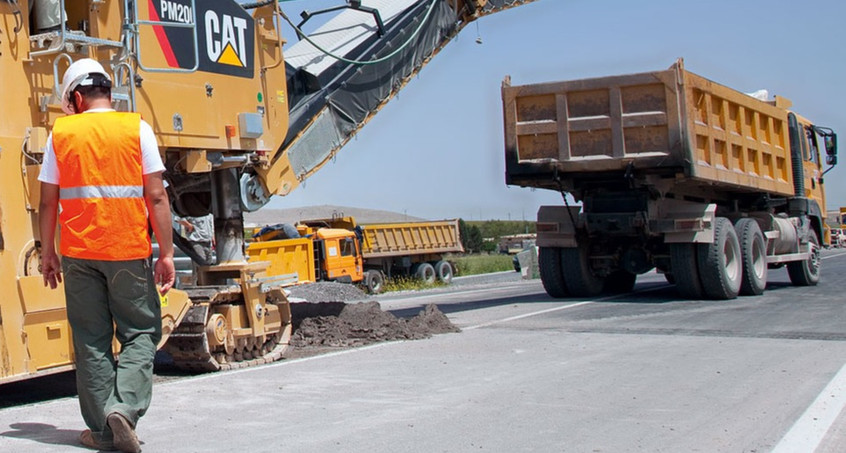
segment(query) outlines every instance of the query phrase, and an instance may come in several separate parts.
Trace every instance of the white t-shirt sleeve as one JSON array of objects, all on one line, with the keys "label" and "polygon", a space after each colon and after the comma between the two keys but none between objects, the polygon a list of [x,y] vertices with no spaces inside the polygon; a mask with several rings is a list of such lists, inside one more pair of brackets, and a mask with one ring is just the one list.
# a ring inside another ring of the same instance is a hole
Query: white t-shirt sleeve
[{"label": "white t-shirt sleeve", "polygon": [[155,135],[150,125],[142,119],[140,123],[140,143],[142,154],[142,174],[146,175],[148,174],[165,171],[165,167],[162,161]]},{"label": "white t-shirt sleeve", "polygon": [[58,185],[59,183],[59,173],[56,161],[56,158],[52,143],[52,132],[48,137],[38,180],[46,183]]}]

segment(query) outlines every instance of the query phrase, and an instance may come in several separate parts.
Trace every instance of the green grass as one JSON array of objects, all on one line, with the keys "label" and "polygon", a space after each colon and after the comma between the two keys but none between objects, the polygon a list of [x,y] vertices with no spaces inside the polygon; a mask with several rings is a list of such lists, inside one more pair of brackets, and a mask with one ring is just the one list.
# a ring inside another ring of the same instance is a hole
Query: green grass
[{"label": "green grass", "polygon": [[[504,271],[514,271],[511,255],[492,254],[490,255],[482,254],[480,255],[454,255],[446,256],[445,259],[453,263],[455,268],[455,273],[462,276],[473,275]],[[416,278],[409,276],[399,276],[386,280],[382,292],[390,292],[429,289],[446,285],[437,279],[433,284],[428,284]]]},{"label": "green grass", "polygon": [[383,292],[388,292],[413,290],[429,289],[446,285],[438,280],[431,284],[428,284],[421,280],[413,277],[403,276],[387,279],[384,286]]},{"label": "green grass", "polygon": [[455,264],[456,270],[456,274],[461,276],[474,275],[504,271],[513,271],[512,255],[494,254],[487,255],[483,254],[473,254],[475,255],[455,256],[450,256],[447,259]]}]

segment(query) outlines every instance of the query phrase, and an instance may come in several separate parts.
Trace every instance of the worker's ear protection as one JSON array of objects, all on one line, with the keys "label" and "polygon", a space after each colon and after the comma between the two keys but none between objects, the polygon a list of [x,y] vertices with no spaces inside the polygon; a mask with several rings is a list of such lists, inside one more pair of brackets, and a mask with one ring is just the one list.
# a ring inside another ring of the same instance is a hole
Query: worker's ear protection
[{"label": "worker's ear protection", "polygon": [[76,114],[77,112],[78,114],[74,100],[74,93],[78,91],[82,87],[101,87],[111,89],[112,83],[105,75],[97,73],[90,73],[87,77],[80,81],[76,87],[68,93],[68,98],[69,104]]}]

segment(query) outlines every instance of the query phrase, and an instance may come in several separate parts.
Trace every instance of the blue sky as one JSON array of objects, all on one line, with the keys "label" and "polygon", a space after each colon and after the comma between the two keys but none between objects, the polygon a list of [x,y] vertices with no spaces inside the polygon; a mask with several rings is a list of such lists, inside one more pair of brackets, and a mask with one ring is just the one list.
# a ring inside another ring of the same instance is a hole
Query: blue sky
[{"label": "blue sky", "polygon": [[[803,2],[775,0],[721,0],[699,1],[659,0],[541,0],[480,19],[466,27],[420,74],[340,151],[334,163],[329,163],[290,195],[273,199],[267,207],[286,208],[326,204],[388,210],[431,219],[445,218],[534,220],[539,205],[562,203],[559,193],[505,186],[500,84],[507,74],[515,85],[665,69],[682,56],[688,70],[746,93],[762,89],[792,99],[795,111],[817,123],[839,131],[843,163],[825,176],[829,211],[846,205],[846,26],[846,3],[841,0],[810,0]],[[341,4],[343,0],[301,0],[281,4],[293,18],[302,10]]]}]

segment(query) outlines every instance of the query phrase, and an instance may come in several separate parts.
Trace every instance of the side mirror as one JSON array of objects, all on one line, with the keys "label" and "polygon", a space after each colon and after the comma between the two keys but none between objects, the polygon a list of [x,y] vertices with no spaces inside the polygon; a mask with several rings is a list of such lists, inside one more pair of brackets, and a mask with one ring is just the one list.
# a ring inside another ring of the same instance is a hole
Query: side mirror
[{"label": "side mirror", "polygon": [[837,135],[833,132],[829,135],[824,136],[824,141],[826,152],[829,157],[836,156],[837,152]]},{"label": "side mirror", "polygon": [[836,154],[828,154],[826,157],[826,164],[830,166],[835,166],[837,163],[837,158]]},{"label": "side mirror", "polygon": [[837,162],[837,135],[832,129],[824,127],[812,126],[816,133],[823,138],[826,155],[826,161],[827,165],[834,166]]}]

